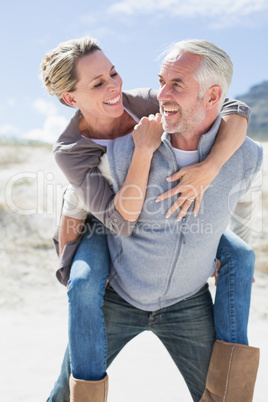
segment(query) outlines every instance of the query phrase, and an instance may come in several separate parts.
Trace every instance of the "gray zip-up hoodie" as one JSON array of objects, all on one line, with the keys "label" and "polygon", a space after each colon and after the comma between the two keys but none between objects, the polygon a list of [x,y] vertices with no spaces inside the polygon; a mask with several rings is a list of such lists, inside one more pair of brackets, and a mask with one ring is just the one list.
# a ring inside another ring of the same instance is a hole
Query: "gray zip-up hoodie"
[{"label": "gray zip-up hoodie", "polygon": [[[177,222],[175,213],[170,219],[165,219],[165,213],[175,198],[158,203],[154,202],[157,196],[172,187],[175,183],[167,183],[165,178],[178,170],[174,153],[167,134],[164,134],[162,144],[154,154],[151,165],[150,176],[144,206],[139,219],[130,237],[123,237],[111,232],[108,236],[109,246],[112,262],[110,281],[112,287],[127,301],[138,308],[151,311],[166,307],[193,295],[204,285],[215,269],[216,253],[220,238],[226,227],[237,202],[241,195],[247,191],[253,177],[260,168],[262,160],[262,150],[260,145],[248,138],[240,148],[222,168],[203,197],[201,209],[196,218],[191,213],[181,222]],[[115,139],[107,148],[109,162],[114,184],[113,189],[115,194],[123,184],[133,153],[134,147],[132,135]],[[220,115],[208,133],[202,136],[199,142],[198,149],[200,161],[205,159],[213,145],[220,123]]]},{"label": "gray zip-up hoodie", "polygon": [[[113,200],[114,194],[107,181],[103,178],[98,169],[100,158],[106,150],[106,148],[82,136],[79,131],[79,121],[80,111],[77,111],[56,143],[53,150],[56,161],[69,181],[76,190],[78,195],[88,210],[103,223],[109,229],[124,236],[130,236],[135,224],[125,221],[116,210]],[[155,90],[146,88],[142,88],[123,93],[123,105],[139,118],[159,111],[159,105],[157,99]],[[73,257],[81,240],[81,236],[74,241],[67,244],[64,248],[56,274],[58,279],[62,284],[66,285],[69,277],[70,269]],[[242,102],[226,98],[221,113],[223,115],[236,113],[249,119],[251,112],[248,106]],[[58,234],[56,230],[54,238],[56,248],[58,251]]]}]

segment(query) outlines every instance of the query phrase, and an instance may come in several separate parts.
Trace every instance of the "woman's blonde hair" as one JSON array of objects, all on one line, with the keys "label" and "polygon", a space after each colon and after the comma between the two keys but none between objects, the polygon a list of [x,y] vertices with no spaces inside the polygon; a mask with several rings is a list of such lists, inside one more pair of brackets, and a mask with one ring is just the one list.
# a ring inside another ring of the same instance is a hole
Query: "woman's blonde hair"
[{"label": "woman's blonde hair", "polygon": [[101,50],[95,39],[86,36],[81,38],[62,42],[54,49],[48,52],[44,57],[41,64],[41,79],[43,80],[44,84],[50,95],[56,95],[60,102],[68,106],[62,98],[61,94],[65,91],[73,91],[78,80],[76,68],[77,61],[83,57],[97,50]]}]

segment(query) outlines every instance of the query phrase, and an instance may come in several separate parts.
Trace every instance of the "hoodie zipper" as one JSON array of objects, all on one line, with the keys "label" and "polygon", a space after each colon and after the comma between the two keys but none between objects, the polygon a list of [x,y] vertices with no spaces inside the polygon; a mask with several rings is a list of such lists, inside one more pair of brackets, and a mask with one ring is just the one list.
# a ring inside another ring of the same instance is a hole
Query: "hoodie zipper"
[{"label": "hoodie zipper", "polygon": [[[170,285],[173,279],[178,264],[182,254],[183,247],[186,243],[186,239],[182,226],[187,223],[189,219],[189,215],[188,214],[180,221],[182,222],[177,222],[176,224],[181,226],[180,230],[179,231],[179,240],[176,244],[176,246],[174,249],[173,256],[171,261],[169,265],[168,274],[166,278],[166,282],[164,290],[161,297],[159,299],[159,308],[161,308],[161,302],[163,298],[163,297],[167,295],[170,288]],[[170,151],[171,155],[171,159],[173,159],[174,165],[174,170],[178,169],[178,167],[176,159],[171,145],[169,141],[165,139],[164,138],[163,143],[163,144],[167,146]]]}]

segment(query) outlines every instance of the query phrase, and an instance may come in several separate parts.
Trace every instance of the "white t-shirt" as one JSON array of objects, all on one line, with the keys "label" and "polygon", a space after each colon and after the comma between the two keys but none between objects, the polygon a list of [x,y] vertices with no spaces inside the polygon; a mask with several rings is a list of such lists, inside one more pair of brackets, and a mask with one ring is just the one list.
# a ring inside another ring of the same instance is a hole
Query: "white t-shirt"
[{"label": "white t-shirt", "polygon": [[[85,206],[79,199],[76,192],[71,184],[69,184],[65,192],[64,197],[64,201],[62,211],[62,215],[69,216],[69,217],[83,220],[87,218],[88,213]],[[98,168],[102,176],[106,179],[110,186],[112,186],[112,179],[110,170],[109,166],[107,153],[104,153],[100,159],[100,164],[99,162]]]},{"label": "white t-shirt", "polygon": [[180,169],[181,168],[190,165],[195,164],[199,162],[199,159],[198,150],[191,151],[187,151],[179,149],[173,147],[173,151],[174,151],[177,163]]}]

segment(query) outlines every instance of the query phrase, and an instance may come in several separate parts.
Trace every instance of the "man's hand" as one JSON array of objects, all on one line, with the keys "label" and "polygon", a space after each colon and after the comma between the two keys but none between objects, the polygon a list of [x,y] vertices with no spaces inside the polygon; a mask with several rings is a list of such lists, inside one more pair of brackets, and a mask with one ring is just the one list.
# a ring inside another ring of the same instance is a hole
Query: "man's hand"
[{"label": "man's hand", "polygon": [[215,277],[215,286],[217,286],[217,282],[219,273],[221,267],[221,263],[219,259],[217,259],[216,265],[216,269],[212,276],[213,277]]},{"label": "man's hand", "polygon": [[[218,277],[220,272],[221,267],[221,263],[219,259],[217,259],[216,268],[215,272],[213,273],[211,277],[215,277],[215,286],[217,286]],[[253,280],[252,283],[255,283],[255,279],[253,276]]]}]

